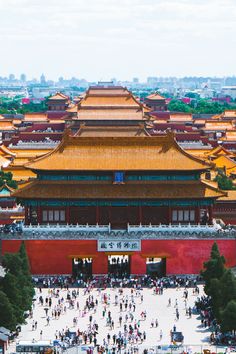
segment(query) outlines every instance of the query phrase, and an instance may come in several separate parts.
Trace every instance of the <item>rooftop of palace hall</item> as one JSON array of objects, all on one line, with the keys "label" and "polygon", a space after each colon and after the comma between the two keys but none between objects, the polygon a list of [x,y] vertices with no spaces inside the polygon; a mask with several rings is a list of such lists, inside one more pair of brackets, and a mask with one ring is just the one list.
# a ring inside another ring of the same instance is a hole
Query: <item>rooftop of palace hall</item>
[{"label": "rooftop of palace hall", "polygon": [[64,133],[62,141],[57,148],[45,155],[27,164],[26,167],[33,170],[53,170],[57,171],[62,170],[81,171],[90,170],[120,170],[122,171],[135,170],[178,171],[204,171],[214,166],[209,162],[204,161],[187,153],[179,146],[171,132],[160,136],[123,136],[119,137],[103,136],[96,136],[92,137],[84,136],[72,136],[69,130]]}]

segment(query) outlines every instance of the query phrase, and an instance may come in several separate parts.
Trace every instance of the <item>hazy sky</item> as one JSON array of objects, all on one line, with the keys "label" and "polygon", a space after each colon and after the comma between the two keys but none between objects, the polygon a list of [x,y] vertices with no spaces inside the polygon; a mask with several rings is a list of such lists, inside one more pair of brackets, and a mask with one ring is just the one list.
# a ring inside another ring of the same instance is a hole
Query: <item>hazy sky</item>
[{"label": "hazy sky", "polygon": [[0,0],[0,76],[4,75],[26,73],[28,78],[39,76],[42,72],[48,77],[55,79],[60,76],[67,78],[73,76],[90,80],[103,80],[115,77],[123,80],[138,77],[144,79],[148,76],[179,76],[202,75],[220,76],[236,74],[236,0]]}]

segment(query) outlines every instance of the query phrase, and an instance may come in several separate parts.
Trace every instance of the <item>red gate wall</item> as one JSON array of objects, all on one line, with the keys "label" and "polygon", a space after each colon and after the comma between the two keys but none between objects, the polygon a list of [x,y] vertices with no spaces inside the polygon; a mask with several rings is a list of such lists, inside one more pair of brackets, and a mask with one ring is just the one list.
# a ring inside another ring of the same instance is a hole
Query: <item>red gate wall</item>
[{"label": "red gate wall", "polygon": [[[94,240],[27,240],[25,243],[31,266],[31,270],[33,274],[71,274],[72,270],[72,264],[71,259],[77,256],[93,258],[93,274],[106,274],[108,269],[108,264],[107,255],[103,252],[97,252],[97,242]],[[205,260],[209,258],[211,248],[214,240],[142,240],[142,252],[135,252],[131,257],[131,274],[146,274],[146,257],[158,257],[162,258],[166,257],[166,268],[167,274],[198,274]],[[236,266],[236,240],[230,240],[218,240],[217,243],[221,253],[225,256],[227,266]],[[19,248],[21,241],[2,240],[2,252],[17,252]]]}]

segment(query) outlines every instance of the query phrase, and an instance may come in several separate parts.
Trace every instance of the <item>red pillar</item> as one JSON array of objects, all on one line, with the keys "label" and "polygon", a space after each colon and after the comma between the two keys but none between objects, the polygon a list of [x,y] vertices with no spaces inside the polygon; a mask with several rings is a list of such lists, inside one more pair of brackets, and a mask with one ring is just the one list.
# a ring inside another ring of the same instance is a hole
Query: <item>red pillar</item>
[{"label": "red pillar", "polygon": [[29,208],[27,207],[25,207],[25,224],[28,225],[29,223]]},{"label": "red pillar", "polygon": [[70,222],[70,211],[69,206],[66,206],[66,223],[69,224]]},{"label": "red pillar", "polygon": [[212,205],[208,207],[209,219],[209,224],[212,224],[213,222],[213,206]]},{"label": "red pillar", "polygon": [[37,207],[37,220],[38,224],[41,224],[42,222],[41,211],[41,207]]},{"label": "red pillar", "polygon": [[139,205],[139,223],[143,224],[142,223],[143,218],[142,215],[143,217],[142,212],[142,207],[143,206]]},{"label": "red pillar", "polygon": [[169,225],[172,221],[172,210],[170,206],[168,206],[168,223]]},{"label": "red pillar", "polygon": [[93,258],[92,269],[92,273],[95,275],[103,274],[107,274],[108,272],[108,256],[104,253],[99,251],[97,256]]},{"label": "red pillar", "polygon": [[99,208],[99,206],[96,206],[96,223],[99,224],[100,222]]},{"label": "red pillar", "polygon": [[146,258],[143,257],[142,258],[140,253],[135,253],[130,256],[131,260],[130,258],[131,265],[130,270],[131,274],[135,274],[140,275],[146,274]]},{"label": "red pillar", "polygon": [[199,207],[195,207],[195,220],[196,224],[200,223],[200,207],[198,206]]}]

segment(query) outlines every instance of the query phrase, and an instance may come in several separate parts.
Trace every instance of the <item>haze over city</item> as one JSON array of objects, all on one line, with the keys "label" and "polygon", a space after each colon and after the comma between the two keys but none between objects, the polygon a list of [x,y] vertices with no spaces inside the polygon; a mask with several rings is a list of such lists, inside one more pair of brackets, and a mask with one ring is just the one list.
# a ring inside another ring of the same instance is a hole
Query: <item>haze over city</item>
[{"label": "haze over city", "polygon": [[133,77],[138,77],[143,81],[148,76],[223,76],[235,74],[234,56],[235,52],[235,38],[232,34],[236,31],[236,8],[234,0],[177,0],[133,0],[129,1],[123,0],[118,1],[112,0],[69,0],[65,1],[59,0],[10,0],[6,1],[0,0],[0,16],[1,30],[0,43],[2,50],[2,54],[0,58],[0,76],[7,75],[12,72],[19,76],[23,71],[30,77],[38,77],[43,73],[54,80],[60,76],[66,77],[77,76],[91,81],[100,80],[105,80],[116,77],[122,80],[129,80]]}]

